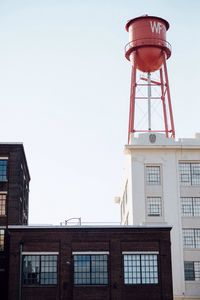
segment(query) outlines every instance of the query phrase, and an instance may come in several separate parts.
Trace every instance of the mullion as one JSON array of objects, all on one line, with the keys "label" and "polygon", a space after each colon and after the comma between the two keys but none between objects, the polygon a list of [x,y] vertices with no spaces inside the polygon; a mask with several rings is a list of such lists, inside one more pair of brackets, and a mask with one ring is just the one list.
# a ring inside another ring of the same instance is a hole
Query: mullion
[{"label": "mullion", "polygon": [[196,215],[194,213],[194,197],[192,197],[192,216]]},{"label": "mullion", "polygon": [[92,284],[92,255],[90,255],[90,271],[89,276],[90,280],[90,284]]},{"label": "mullion", "polygon": [[39,257],[39,282],[41,286],[41,254]]},{"label": "mullion", "polygon": [[190,181],[191,185],[193,185],[192,182],[192,164],[190,162],[189,166],[190,164]]},{"label": "mullion", "polygon": [[143,284],[142,277],[142,261],[141,257],[143,256],[139,255],[140,259],[140,267],[139,265],[140,269],[140,283]]}]

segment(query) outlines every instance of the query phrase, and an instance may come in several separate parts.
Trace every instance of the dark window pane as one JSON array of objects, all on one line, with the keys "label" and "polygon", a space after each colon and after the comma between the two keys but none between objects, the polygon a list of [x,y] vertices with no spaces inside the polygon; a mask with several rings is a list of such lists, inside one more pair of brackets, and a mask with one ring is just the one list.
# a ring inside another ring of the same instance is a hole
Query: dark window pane
[{"label": "dark window pane", "polygon": [[184,266],[185,278],[186,281],[193,280],[195,280],[194,271],[194,263],[192,262],[184,262]]},{"label": "dark window pane", "polygon": [[55,284],[57,284],[57,255],[52,256],[50,255],[23,255],[23,261],[22,259],[23,266],[22,283],[26,285]]},{"label": "dark window pane", "polygon": [[108,284],[108,271],[107,266],[108,256],[106,255],[97,254],[93,255],[74,255],[74,284],[77,285],[103,285]]}]

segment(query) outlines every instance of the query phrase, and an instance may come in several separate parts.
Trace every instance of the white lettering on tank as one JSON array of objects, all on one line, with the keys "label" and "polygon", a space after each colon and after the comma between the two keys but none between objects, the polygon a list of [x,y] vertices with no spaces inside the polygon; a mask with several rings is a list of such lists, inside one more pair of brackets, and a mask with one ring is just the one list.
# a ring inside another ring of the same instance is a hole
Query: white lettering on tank
[{"label": "white lettering on tank", "polygon": [[150,22],[152,33],[156,32],[156,33],[160,34],[160,33],[163,28],[163,24],[159,22],[154,21],[150,21]]}]

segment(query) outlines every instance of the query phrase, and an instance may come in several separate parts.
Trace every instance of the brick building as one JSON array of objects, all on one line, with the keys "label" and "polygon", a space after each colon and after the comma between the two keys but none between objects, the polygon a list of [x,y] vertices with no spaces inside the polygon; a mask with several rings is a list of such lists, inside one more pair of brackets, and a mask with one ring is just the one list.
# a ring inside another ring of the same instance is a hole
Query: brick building
[{"label": "brick building", "polygon": [[8,234],[8,226],[13,224],[18,225],[28,225],[28,205],[29,185],[30,177],[28,169],[25,155],[23,145],[19,143],[0,143],[0,283],[1,299],[6,299],[7,290],[8,276],[9,250],[7,241],[9,237]]},{"label": "brick building", "polygon": [[169,300],[173,299],[172,290],[171,259],[170,226],[103,226],[52,226],[46,227],[28,226],[28,194],[30,177],[22,144],[0,144],[0,271],[0,287],[2,300],[55,300],[60,299],[73,300],[96,300],[105,299],[113,300],[146,299],[150,297],[154,300]]},{"label": "brick building", "polygon": [[[62,299],[86,300],[93,299],[98,300],[102,299],[106,300],[110,299],[114,300],[131,299],[146,299],[149,297],[152,299],[172,299],[171,259],[170,256],[170,228],[166,227],[147,227],[90,227],[81,226],[73,227],[48,227],[10,226],[9,230],[10,242],[9,287],[9,299],[24,299],[22,300],[47,299],[51,300]],[[19,273],[21,273],[21,283]],[[21,263],[21,272],[19,272],[20,268]]]}]

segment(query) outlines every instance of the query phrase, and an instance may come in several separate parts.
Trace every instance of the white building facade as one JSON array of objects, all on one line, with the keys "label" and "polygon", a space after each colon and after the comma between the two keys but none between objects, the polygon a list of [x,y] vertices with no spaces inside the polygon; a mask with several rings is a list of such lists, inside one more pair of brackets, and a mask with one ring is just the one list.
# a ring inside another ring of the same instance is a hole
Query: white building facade
[{"label": "white building facade", "polygon": [[122,196],[120,197],[121,217],[121,225],[152,225],[159,224],[172,225],[171,237],[172,247],[172,267],[173,281],[174,299],[200,299],[200,137],[198,133],[194,139],[181,139],[176,141],[172,138],[166,138],[164,134],[156,133],[144,133],[135,138],[132,134],[130,143],[125,146],[126,164]]}]

